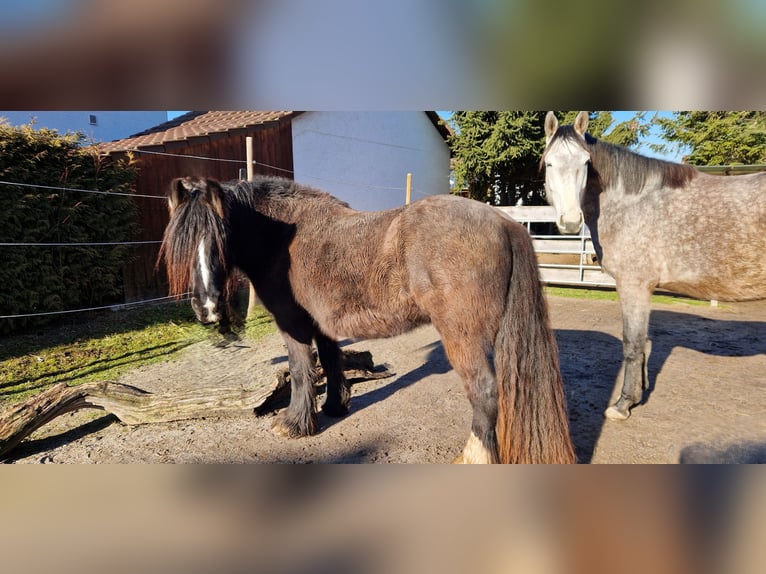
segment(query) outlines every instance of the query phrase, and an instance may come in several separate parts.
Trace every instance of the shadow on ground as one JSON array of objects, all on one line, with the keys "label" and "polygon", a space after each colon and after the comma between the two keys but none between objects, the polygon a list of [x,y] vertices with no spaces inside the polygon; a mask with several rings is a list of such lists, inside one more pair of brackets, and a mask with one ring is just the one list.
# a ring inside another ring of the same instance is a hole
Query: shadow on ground
[{"label": "shadow on ground", "polygon": [[[559,346],[561,367],[566,389],[572,435],[579,461],[585,463],[590,462],[597,442],[606,421],[603,416],[612,396],[622,384],[622,340],[598,331],[570,330],[556,330],[556,336]],[[763,333],[765,325],[760,322],[713,319],[685,312],[658,310],[652,312],[650,319],[649,336],[653,344],[648,366],[648,385],[642,404],[646,404],[651,398],[659,374],[674,349],[680,347],[715,356],[734,357],[753,356],[766,353],[766,338]],[[718,458],[722,461],[765,461],[766,448],[761,445],[734,445],[730,447],[693,445],[683,458]],[[640,416],[641,404],[633,409],[633,416]],[[610,420],[607,424],[622,424]]]}]

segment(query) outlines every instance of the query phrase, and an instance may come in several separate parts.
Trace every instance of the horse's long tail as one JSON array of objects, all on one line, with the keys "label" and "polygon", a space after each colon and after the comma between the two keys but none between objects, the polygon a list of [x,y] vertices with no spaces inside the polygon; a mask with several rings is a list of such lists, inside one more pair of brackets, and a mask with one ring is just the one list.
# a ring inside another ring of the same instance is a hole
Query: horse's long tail
[{"label": "horse's long tail", "polygon": [[496,429],[500,462],[506,463],[574,463],[576,459],[570,436],[563,382],[559,368],[558,349],[548,318],[547,306],[539,279],[535,253],[530,238],[522,226],[514,224],[508,226],[512,257],[512,269],[506,305],[495,341],[495,366],[498,389],[498,415]]}]

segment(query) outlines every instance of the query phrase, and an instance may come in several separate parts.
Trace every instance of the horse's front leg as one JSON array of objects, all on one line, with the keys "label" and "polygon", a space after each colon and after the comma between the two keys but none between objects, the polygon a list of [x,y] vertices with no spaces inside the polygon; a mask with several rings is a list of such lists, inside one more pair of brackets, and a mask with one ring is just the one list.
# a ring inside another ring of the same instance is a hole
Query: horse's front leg
[{"label": "horse's front leg", "polygon": [[348,414],[350,401],[350,386],[343,373],[342,354],[337,342],[318,332],[315,338],[318,354],[327,379],[327,391],[325,401],[322,406],[322,411],[327,415],[333,417],[340,417]]},{"label": "horse's front leg", "polygon": [[315,406],[315,398],[316,394],[315,385],[318,379],[311,343],[302,343],[283,332],[288,352],[288,359],[291,382],[291,396],[289,406],[278,414],[272,426],[272,431],[276,434],[289,438],[296,438],[315,434],[318,428],[318,424]]},{"label": "horse's front leg", "polygon": [[644,284],[618,284],[618,292],[621,304],[623,324],[623,359],[624,378],[620,396],[618,400],[606,410],[605,417],[614,420],[626,420],[630,415],[630,409],[642,401],[644,389],[648,386],[647,364],[651,347],[648,337],[648,329],[651,306],[652,286]]}]

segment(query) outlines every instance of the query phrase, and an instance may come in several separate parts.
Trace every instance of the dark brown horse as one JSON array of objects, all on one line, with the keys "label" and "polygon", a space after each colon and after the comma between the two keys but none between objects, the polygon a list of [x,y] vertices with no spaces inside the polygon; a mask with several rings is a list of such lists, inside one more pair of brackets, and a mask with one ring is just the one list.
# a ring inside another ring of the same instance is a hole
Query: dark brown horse
[{"label": "dark brown horse", "polygon": [[263,177],[251,182],[219,183],[210,179],[185,178],[172,181],[169,198],[171,215],[162,246],[172,293],[192,292],[192,307],[203,324],[220,320],[222,299],[230,272],[237,267],[246,274],[286,340],[291,378],[291,402],[275,421],[274,432],[289,437],[302,437],[317,432],[312,346],[314,342],[327,377],[327,394],[322,410],[330,416],[341,416],[349,412],[350,388],[342,373],[338,338],[377,338],[398,335],[430,321],[440,333],[449,361],[464,381],[473,412],[472,431],[461,458],[465,462],[569,463],[575,460],[570,437],[556,342],[549,327],[546,304],[538,279],[535,254],[525,229],[493,208],[471,200],[447,196],[433,196],[403,207],[383,212],[358,212],[330,195],[284,179]]},{"label": "dark brown horse", "polygon": [[647,364],[651,346],[647,337],[652,293],[656,287],[699,298],[738,301],[766,298],[766,173],[734,176],[718,176],[702,173],[691,166],[644,157],[625,148],[597,140],[586,132],[589,120],[587,112],[580,112],[572,126],[560,126],[552,111],[545,119],[546,147],[541,161],[545,166],[547,197],[556,209],[558,228],[563,233],[578,233],[584,223],[588,225],[601,266],[615,278],[623,316],[624,381],[620,396],[605,414],[609,419],[622,420],[629,418],[631,408],[641,402],[647,383]]}]

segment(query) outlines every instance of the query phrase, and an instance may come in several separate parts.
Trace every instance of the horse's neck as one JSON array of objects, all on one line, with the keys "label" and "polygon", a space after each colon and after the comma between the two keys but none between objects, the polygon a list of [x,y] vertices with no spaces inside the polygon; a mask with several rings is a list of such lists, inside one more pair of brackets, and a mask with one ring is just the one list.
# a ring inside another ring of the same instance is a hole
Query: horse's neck
[{"label": "horse's neck", "polygon": [[255,199],[251,206],[257,213],[272,220],[288,224],[297,224],[320,213],[325,213],[337,209],[336,205],[321,198],[307,195],[284,196],[267,194]]}]

